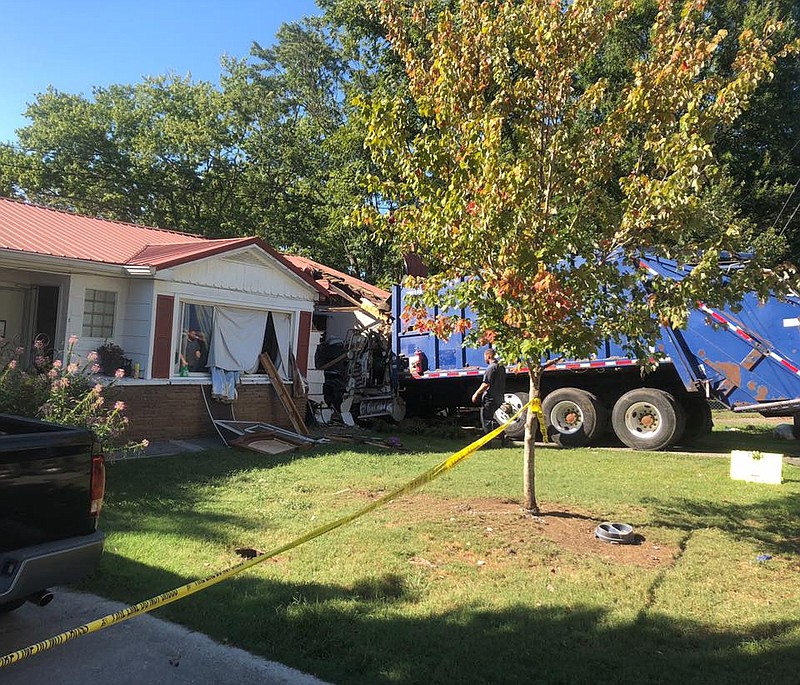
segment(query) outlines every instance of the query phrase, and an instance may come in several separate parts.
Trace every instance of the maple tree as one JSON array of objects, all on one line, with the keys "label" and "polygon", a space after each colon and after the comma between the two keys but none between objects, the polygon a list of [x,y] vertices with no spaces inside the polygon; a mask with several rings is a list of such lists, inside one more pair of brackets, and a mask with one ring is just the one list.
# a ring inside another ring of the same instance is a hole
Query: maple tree
[{"label": "maple tree", "polygon": [[[718,265],[721,252],[745,249],[736,226],[715,210],[711,194],[719,171],[712,147],[716,133],[739,117],[781,57],[797,50],[798,44],[781,45],[777,19],[734,36],[714,27],[714,16],[704,0],[660,0],[647,36],[647,49],[629,63],[630,78],[613,90],[606,78],[587,79],[585,68],[611,34],[641,2],[634,0],[463,0],[451,3],[380,1],[377,6],[391,46],[405,67],[409,89],[372,97],[365,106],[367,145],[379,171],[372,179],[371,191],[393,210],[365,212],[364,222],[429,260],[433,275],[416,284],[420,289],[416,325],[445,336],[459,325],[458,308],[468,306],[476,315],[471,334],[475,342],[492,342],[506,360],[519,360],[530,368],[530,398],[539,399],[541,374],[553,351],[565,357],[586,358],[609,336],[645,362],[663,324],[682,325],[698,298],[716,307],[737,300],[745,290],[765,291],[776,284],[754,259],[724,281]],[[637,267],[642,251],[696,266],[683,281],[662,280],[644,285],[649,276]],[[528,412],[524,454],[524,508],[536,513],[534,462],[537,414]],[[714,56],[723,46],[732,56],[728,71],[714,69]],[[443,314],[430,319],[422,309],[437,304]]]}]

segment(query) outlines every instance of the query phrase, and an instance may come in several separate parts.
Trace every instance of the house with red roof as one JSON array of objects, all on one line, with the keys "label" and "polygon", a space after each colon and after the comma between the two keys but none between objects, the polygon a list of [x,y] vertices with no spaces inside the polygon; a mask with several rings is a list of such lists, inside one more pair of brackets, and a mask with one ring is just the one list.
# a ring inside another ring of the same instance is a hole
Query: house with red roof
[{"label": "house with red roof", "polygon": [[[106,342],[118,345],[130,361],[130,374],[114,388],[128,402],[131,438],[189,437],[214,431],[207,410],[208,393],[225,402],[237,397],[237,419],[287,423],[266,375],[260,372],[258,356],[265,351],[288,382],[294,369],[307,372],[314,306],[326,291],[315,279],[257,237],[209,239],[194,235],[80,216],[0,197],[0,336],[30,351],[37,341],[57,358],[65,353],[73,336],[78,338],[73,351],[83,359]],[[219,395],[232,389],[232,373],[239,391]]]}]

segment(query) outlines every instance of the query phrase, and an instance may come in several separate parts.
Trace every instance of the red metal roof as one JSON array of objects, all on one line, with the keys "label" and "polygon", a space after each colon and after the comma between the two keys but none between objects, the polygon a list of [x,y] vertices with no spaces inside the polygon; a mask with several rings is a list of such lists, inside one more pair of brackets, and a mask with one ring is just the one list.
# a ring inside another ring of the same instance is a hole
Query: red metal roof
[{"label": "red metal roof", "polygon": [[252,239],[244,238],[236,238],[232,239],[204,240],[191,243],[182,243],[163,245],[148,245],[138,254],[126,262],[126,264],[141,266],[152,266],[161,269],[228,251],[229,249],[244,247],[253,243]]},{"label": "red metal roof", "polygon": [[0,248],[47,255],[114,264],[127,264],[149,246],[164,245],[208,243],[205,239],[197,236],[120,222],[90,218],[11,200],[0,198]]},{"label": "red metal roof", "polygon": [[328,296],[337,294],[332,287],[338,281],[344,284],[353,291],[375,302],[384,302],[390,297],[389,292],[340,271],[336,270],[304,257],[292,255],[285,255],[286,259],[292,263],[297,269],[314,277],[317,284]]},{"label": "red metal roof", "polygon": [[[315,279],[312,271],[296,264],[258,237],[210,239],[195,235],[115,221],[91,218],[0,197],[0,249],[109,264],[152,267],[158,270],[250,246],[257,246],[321,294],[330,294]],[[310,260],[304,260],[315,267],[327,269]],[[328,270],[349,279],[347,275]],[[364,282],[364,287],[373,288]]]},{"label": "red metal roof", "polygon": [[282,255],[258,237],[210,239],[190,234],[148,227],[127,223],[86,217],[0,197],[0,249],[110,264],[152,267],[162,269],[252,245],[258,246],[318,291],[322,292],[311,276],[299,270]]}]

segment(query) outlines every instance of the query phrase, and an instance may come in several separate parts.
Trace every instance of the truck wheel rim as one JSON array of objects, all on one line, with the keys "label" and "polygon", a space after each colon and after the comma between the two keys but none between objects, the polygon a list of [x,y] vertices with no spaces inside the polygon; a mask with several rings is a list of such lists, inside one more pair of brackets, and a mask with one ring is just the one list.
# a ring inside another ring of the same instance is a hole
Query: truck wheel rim
[{"label": "truck wheel rim", "polygon": [[550,420],[551,424],[559,433],[568,435],[579,432],[584,427],[584,416],[582,411],[576,403],[568,400],[562,400],[554,405],[550,412]]},{"label": "truck wheel rim", "polygon": [[646,438],[654,438],[661,430],[663,423],[660,411],[652,404],[648,402],[637,402],[630,405],[625,412],[625,424],[626,428],[631,434]]},{"label": "truck wheel rim", "polygon": [[[494,417],[498,422],[503,424],[507,422],[523,405],[522,401],[516,395],[510,394],[506,394],[504,397],[504,402],[502,406],[495,411]],[[507,410],[506,405],[510,408]]]}]

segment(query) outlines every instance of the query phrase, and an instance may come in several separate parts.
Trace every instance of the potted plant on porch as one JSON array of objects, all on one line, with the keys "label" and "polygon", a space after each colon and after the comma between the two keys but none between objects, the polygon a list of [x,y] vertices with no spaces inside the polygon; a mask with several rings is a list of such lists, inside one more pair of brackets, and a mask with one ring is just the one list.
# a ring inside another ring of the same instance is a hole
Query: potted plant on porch
[{"label": "potted plant on porch", "polygon": [[118,369],[123,369],[127,375],[130,375],[129,369],[130,367],[130,360],[125,357],[123,348],[112,342],[107,341],[97,348],[98,362],[104,375],[113,377]]}]

